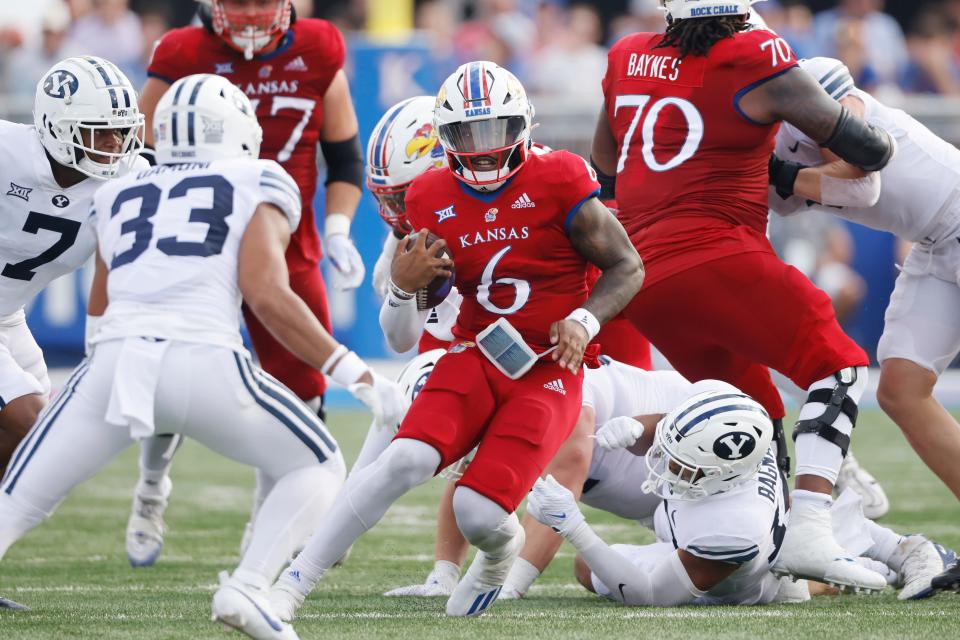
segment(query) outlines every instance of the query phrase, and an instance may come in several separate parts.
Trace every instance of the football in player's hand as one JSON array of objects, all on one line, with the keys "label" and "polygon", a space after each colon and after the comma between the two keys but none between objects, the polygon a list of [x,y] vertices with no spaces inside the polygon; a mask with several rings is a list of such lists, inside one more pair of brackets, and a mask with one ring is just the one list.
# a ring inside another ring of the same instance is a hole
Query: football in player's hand
[{"label": "football in player's hand", "polygon": [[[439,276],[435,278],[425,287],[416,292],[417,306],[420,310],[430,309],[437,306],[446,298],[455,282],[455,274],[452,266],[450,276]],[[439,240],[439,237],[429,232],[421,231],[408,236],[405,247],[406,252],[410,250],[415,246],[419,233],[427,233],[424,246],[429,250],[432,245]],[[452,255],[445,245],[435,256],[439,258],[446,258],[452,260]]]}]

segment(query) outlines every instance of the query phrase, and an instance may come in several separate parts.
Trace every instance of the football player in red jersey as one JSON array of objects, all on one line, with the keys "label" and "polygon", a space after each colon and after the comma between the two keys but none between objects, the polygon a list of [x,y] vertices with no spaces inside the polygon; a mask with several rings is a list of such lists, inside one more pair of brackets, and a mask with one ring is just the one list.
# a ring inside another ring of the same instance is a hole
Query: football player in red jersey
[{"label": "football player in red jersey", "polygon": [[[360,197],[363,180],[363,163],[356,120],[344,67],[345,40],[335,26],[325,20],[297,18],[290,0],[211,0],[200,10],[204,24],[171,30],[158,41],[148,68],[148,76],[139,104],[147,120],[147,144],[152,145],[152,116],[157,102],[170,85],[181,77],[198,73],[215,73],[231,80],[245,92],[253,104],[264,132],[260,156],[278,161],[296,181],[302,195],[303,215],[286,252],[291,287],[307,304],[328,331],[332,330],[324,281],[318,266],[322,255],[313,206],[317,182],[317,149],[318,143],[327,164],[324,246],[343,288],[355,288],[363,281],[365,265],[349,237],[350,225]],[[128,557],[135,566],[153,565],[163,543],[164,524],[162,517],[170,491],[168,471],[177,444],[168,437],[145,440],[141,452],[141,476],[127,534]],[[246,324],[262,367],[315,409],[322,412],[325,376],[287,351],[244,306]],[[189,127],[190,136],[215,138],[222,135],[221,123],[205,118]],[[270,492],[258,482],[258,497]],[[183,161],[190,161],[189,148],[182,149]]]},{"label": "football player in red jersey", "polygon": [[[488,61],[462,65],[441,87],[433,118],[450,166],[428,171],[414,180],[405,196],[406,215],[413,229],[434,232],[451,252],[462,303],[454,331],[454,344],[436,365],[389,446],[372,464],[352,475],[324,523],[275,585],[271,598],[276,613],[288,620],[328,568],[404,494],[479,445],[476,455],[457,486],[452,504],[460,532],[481,551],[447,602],[448,615],[471,616],[484,612],[494,601],[524,541],[515,510],[572,429],[580,409],[582,375],[580,370],[587,344],[639,289],[643,279],[642,263],[616,219],[596,197],[600,188],[584,160],[563,150],[541,155],[528,153],[533,110],[523,88],[511,73]],[[585,278],[589,262],[604,271],[589,295]],[[392,286],[390,296],[408,302],[414,294]]]},{"label": "football player in red jersey", "polygon": [[[605,101],[593,143],[592,157],[606,191],[615,191],[622,223],[646,261],[648,278],[643,290],[624,312],[687,379],[717,378],[733,384],[764,403],[773,418],[783,419],[783,407],[766,367],[781,371],[809,393],[795,430],[798,464],[790,526],[775,571],[861,589],[883,589],[883,578],[856,565],[833,538],[829,510],[832,489],[856,420],[857,404],[866,384],[868,357],[837,325],[829,298],[775,255],[766,237],[768,161],[779,122],[785,119],[843,159],[867,171],[882,169],[896,150],[892,137],[841,108],[797,63],[788,44],[771,31],[753,28],[746,22],[753,0],[666,0],[667,32],[628,35],[611,49],[603,85]],[[785,442],[780,437],[780,454],[786,459]]]}]

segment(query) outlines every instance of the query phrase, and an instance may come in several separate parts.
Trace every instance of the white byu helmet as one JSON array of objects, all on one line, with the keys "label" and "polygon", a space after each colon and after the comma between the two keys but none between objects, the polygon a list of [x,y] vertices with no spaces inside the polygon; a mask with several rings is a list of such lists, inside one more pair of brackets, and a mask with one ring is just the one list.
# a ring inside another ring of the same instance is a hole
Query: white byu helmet
[{"label": "white byu helmet", "polygon": [[522,85],[512,73],[492,62],[476,61],[464,64],[445,80],[436,98],[434,120],[451,169],[456,177],[468,185],[480,191],[490,191],[498,188],[518,170],[526,159],[529,147],[534,110]]},{"label": "white byu helmet", "polygon": [[750,14],[752,5],[763,0],[663,0],[663,8],[666,12],[668,22],[676,20],[742,15]]},{"label": "white byu helmet", "polygon": [[838,101],[857,88],[849,70],[844,63],[837,59],[826,57],[815,57],[799,60],[799,67],[814,77],[823,88],[833,99]]},{"label": "white byu helmet", "polygon": [[220,76],[209,74],[195,74],[179,79],[167,90],[156,107],[153,124],[157,163],[203,162],[229,158],[247,157],[255,159],[259,156],[262,132],[251,103],[244,93],[230,81]]},{"label": "white byu helmet", "polygon": [[388,110],[376,125],[370,138],[367,150],[367,186],[378,201],[380,215],[387,223],[401,232],[408,233],[413,230],[405,215],[404,199],[406,191],[413,179],[433,167],[446,166],[446,159],[433,124],[435,96],[418,96],[402,101]]},{"label": "white byu helmet", "polygon": [[772,440],[774,426],[761,404],[732,387],[728,390],[713,390],[695,394],[664,417],[657,425],[654,443],[646,456],[649,477],[642,487],[646,493],[654,493],[668,499],[695,500],[726,491],[754,477]]},{"label": "white byu helmet", "polygon": [[[127,77],[111,62],[94,56],[70,57],[57,63],[43,76],[37,86],[33,116],[35,125],[44,148],[56,162],[96,179],[108,179],[131,167],[142,147],[142,133],[144,118],[138,109],[136,92]],[[120,135],[120,145],[114,144],[115,151],[101,150],[103,136]]]}]

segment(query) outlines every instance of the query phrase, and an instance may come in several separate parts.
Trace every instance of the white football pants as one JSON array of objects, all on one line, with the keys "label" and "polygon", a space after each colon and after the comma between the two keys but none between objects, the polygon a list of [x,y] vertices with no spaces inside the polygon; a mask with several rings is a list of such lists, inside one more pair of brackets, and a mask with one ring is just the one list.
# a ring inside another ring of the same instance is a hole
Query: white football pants
[{"label": "white football pants", "polygon": [[[273,580],[294,552],[312,532],[344,482],[345,464],[336,443],[320,419],[289,390],[253,364],[247,356],[223,347],[179,342],[154,342],[156,349],[139,337],[98,344],[91,357],[81,362],[17,450],[0,485],[0,558],[18,538],[45,519],[74,487],[89,478],[134,441],[130,427],[107,423],[108,407],[121,395],[126,414],[138,414],[137,433],[151,426],[156,434],[180,433],[237,462],[255,467],[276,484],[259,512],[254,529],[255,535],[239,567]],[[147,360],[135,361],[131,376],[115,375],[118,367],[130,367],[129,353],[147,353]]]}]

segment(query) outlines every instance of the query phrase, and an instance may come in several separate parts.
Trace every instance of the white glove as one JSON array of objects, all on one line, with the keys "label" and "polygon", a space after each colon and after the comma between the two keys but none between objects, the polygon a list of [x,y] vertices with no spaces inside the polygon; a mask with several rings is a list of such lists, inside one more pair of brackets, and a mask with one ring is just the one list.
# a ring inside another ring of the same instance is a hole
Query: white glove
[{"label": "white glove", "polygon": [[348,386],[349,391],[369,408],[374,415],[374,424],[381,429],[391,429],[396,430],[403,418],[409,406],[409,401],[397,383],[382,376],[371,370],[373,385],[362,383],[354,383]]},{"label": "white glove", "polygon": [[336,283],[337,288],[343,290],[355,289],[362,283],[365,273],[365,268],[361,256],[349,236],[350,219],[345,214],[329,214],[327,218],[325,236],[326,252],[336,270],[338,277]]},{"label": "white glove", "polygon": [[585,520],[571,491],[556,481],[551,474],[544,479],[538,479],[535,484],[528,498],[527,505],[527,513],[542,524],[549,526],[562,535],[566,535],[573,532]]},{"label": "white glove", "polygon": [[385,240],[381,253],[376,262],[373,271],[373,276],[372,280],[374,290],[380,298],[386,297],[391,276],[391,269],[393,258],[400,240],[390,231]]},{"label": "white glove", "polygon": [[601,448],[608,451],[630,447],[643,435],[644,425],[630,417],[621,416],[612,419],[603,424],[597,431],[595,435],[596,444]]}]

